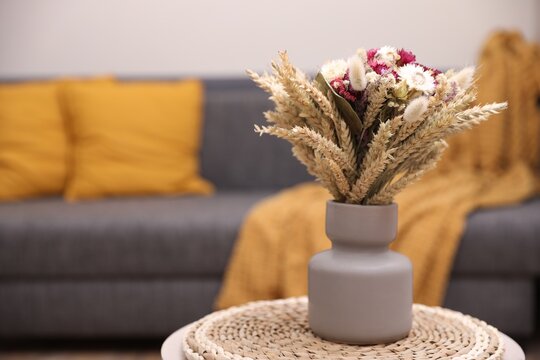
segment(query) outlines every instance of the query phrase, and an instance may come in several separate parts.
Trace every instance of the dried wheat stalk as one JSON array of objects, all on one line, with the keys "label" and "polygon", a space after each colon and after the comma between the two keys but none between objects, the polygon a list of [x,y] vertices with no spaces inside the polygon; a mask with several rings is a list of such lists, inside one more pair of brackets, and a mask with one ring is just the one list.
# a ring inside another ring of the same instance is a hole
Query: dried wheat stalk
[{"label": "dried wheat stalk", "polygon": [[[324,92],[302,72],[291,64],[286,53],[282,52],[272,66],[273,73],[260,75],[248,70],[248,75],[264,90],[270,94],[270,98],[275,104],[275,109],[264,114],[270,126],[254,126],[259,134],[270,134],[287,140],[293,144],[292,153],[330,192],[337,201],[370,205],[391,203],[396,194],[435,166],[447,146],[444,140],[448,135],[471,127],[506,108],[506,103],[469,107],[476,97],[470,68],[458,73],[449,72],[437,75],[437,86],[431,96],[426,97],[420,92],[408,91],[402,80],[399,84],[392,75],[380,76],[371,71],[365,78],[351,79],[351,83],[360,86],[367,84],[365,89],[367,101],[364,112],[358,115],[361,122],[354,130],[350,128],[331,91]],[[351,76],[364,76],[355,69]]]}]

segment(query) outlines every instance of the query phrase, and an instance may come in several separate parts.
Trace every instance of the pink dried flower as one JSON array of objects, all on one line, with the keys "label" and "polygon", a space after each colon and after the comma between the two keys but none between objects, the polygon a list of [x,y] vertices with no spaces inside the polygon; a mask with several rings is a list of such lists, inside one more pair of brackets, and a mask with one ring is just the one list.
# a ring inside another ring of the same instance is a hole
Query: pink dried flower
[{"label": "pink dried flower", "polygon": [[407,64],[414,63],[416,60],[416,56],[410,51],[408,51],[402,48],[398,50],[398,55],[399,53],[400,58],[397,63],[398,66],[402,66]]},{"label": "pink dried flower", "polygon": [[381,75],[389,71],[389,68],[385,63],[372,60],[368,64],[377,74]]},{"label": "pink dried flower", "polygon": [[368,62],[368,64],[377,74],[382,75],[391,74],[396,78],[397,78],[397,74],[395,70],[383,62],[373,60]]},{"label": "pink dried flower", "polygon": [[372,48],[374,49],[369,49],[367,52],[367,60],[369,61],[373,60],[376,54],[379,49],[377,48]]},{"label": "pink dried flower", "polygon": [[348,73],[342,78],[335,79],[330,82],[330,86],[334,89],[335,92],[344,98],[348,101],[352,103],[356,101],[358,96],[358,92],[354,91],[350,86],[350,82],[349,78]]}]

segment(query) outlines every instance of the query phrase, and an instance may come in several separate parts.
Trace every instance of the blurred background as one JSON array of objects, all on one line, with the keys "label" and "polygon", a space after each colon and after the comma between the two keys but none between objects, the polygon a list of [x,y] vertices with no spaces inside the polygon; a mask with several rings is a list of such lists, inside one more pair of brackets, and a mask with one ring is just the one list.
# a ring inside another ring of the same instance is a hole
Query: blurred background
[{"label": "blurred background", "polygon": [[358,47],[371,48],[385,44],[412,49],[423,63],[439,68],[461,67],[475,63],[481,46],[491,32],[498,29],[518,29],[530,40],[540,37],[538,1],[483,0],[471,2],[460,0],[449,3],[418,0],[404,3],[390,0],[382,4],[360,1],[344,1],[337,4],[304,0],[292,2],[278,1],[200,1],[194,2],[167,0],[150,1],[138,0],[116,0],[105,2],[86,0],[36,0],[16,1],[2,0],[1,4],[0,41],[1,46],[0,77],[87,75],[110,73],[117,75],[154,76],[186,75],[227,77],[243,75],[245,69],[264,70],[278,50],[287,49],[296,65],[306,71],[314,71],[327,60],[347,56]]},{"label": "blurred background", "polygon": [[[290,146],[278,140],[253,135],[253,123],[263,123],[262,112],[272,107],[266,96],[246,79],[244,70],[266,71],[279,50],[287,50],[294,65],[313,74],[327,60],[347,57],[359,47],[368,48],[390,45],[413,50],[420,62],[442,70],[475,65],[486,40],[497,31],[515,31],[529,44],[540,42],[540,0],[371,1],[267,0],[195,1],[173,0],[0,0],[0,132],[10,133],[5,119],[24,110],[4,110],[13,105],[32,101],[12,94],[12,85],[46,83],[61,78],[114,78],[130,82],[145,80],[174,82],[184,78],[203,79],[203,124],[192,135],[201,142],[189,150],[200,155],[193,166],[215,189],[212,196],[195,196],[191,193],[210,194],[205,184],[185,196],[156,196],[146,189],[125,194],[126,184],[91,197],[90,201],[65,202],[62,198],[64,181],[74,181],[73,169],[64,174],[60,189],[22,193],[12,197],[0,194],[0,359],[159,359],[159,346],[168,334],[213,310],[215,298],[243,218],[255,203],[276,191],[311,179],[290,155]],[[467,226],[444,305],[480,317],[517,339],[531,359],[540,359],[539,283],[540,271],[540,201],[532,197],[523,203],[473,214]],[[69,117],[86,120],[83,105],[102,104],[120,94],[114,89],[102,96],[80,84],[66,90],[75,105]],[[6,170],[8,146],[14,142],[0,133],[0,177],[16,188],[24,182]],[[22,166],[30,184],[45,173],[28,171]],[[47,137],[45,148],[56,146],[61,139]],[[87,199],[72,187],[72,198]],[[167,189],[154,192],[159,195],[172,193]],[[46,139],[35,130],[34,138]],[[125,100],[137,105],[139,98]],[[507,62],[499,70],[508,71]]]}]

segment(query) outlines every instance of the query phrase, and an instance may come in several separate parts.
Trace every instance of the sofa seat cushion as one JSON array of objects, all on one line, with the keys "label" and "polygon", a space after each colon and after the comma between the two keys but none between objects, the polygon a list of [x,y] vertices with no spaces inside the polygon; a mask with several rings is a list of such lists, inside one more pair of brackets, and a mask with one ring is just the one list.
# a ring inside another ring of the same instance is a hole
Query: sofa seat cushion
[{"label": "sofa seat cushion", "polygon": [[533,275],[540,275],[540,198],[535,198],[520,204],[508,206],[478,210],[470,215],[454,263],[454,274],[483,275],[489,274],[510,276]]},{"label": "sofa seat cushion", "polygon": [[222,275],[240,226],[250,207],[269,193],[245,193],[229,192],[207,197],[159,197],[110,199],[69,204],[58,198],[0,204],[0,277],[36,278],[47,277],[78,277],[113,278],[178,275],[187,276]]},{"label": "sofa seat cushion", "polygon": [[[269,194],[265,192],[219,192],[213,197],[132,198],[114,199],[68,204],[59,199],[45,199],[11,203],[0,203],[0,278],[65,278],[76,277],[99,278],[186,277],[219,277],[223,274],[239,229],[245,216],[254,204]],[[540,198],[519,205],[481,210],[470,215],[455,261],[453,273],[457,275],[540,275]]]}]

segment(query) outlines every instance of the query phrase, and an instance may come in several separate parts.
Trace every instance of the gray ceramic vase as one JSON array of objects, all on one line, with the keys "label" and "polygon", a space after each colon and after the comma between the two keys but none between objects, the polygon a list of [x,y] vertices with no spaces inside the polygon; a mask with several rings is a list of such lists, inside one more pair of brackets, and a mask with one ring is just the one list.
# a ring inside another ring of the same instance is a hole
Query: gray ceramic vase
[{"label": "gray ceramic vase", "polygon": [[332,249],[316,254],[311,260],[309,266],[309,323],[313,332],[323,338],[332,341],[353,344],[380,344],[395,341],[407,336],[412,326],[412,266],[408,258],[389,249],[388,245],[395,239],[397,231],[397,205],[369,206],[347,204],[331,201],[327,202],[326,224],[326,232],[332,243]]}]

